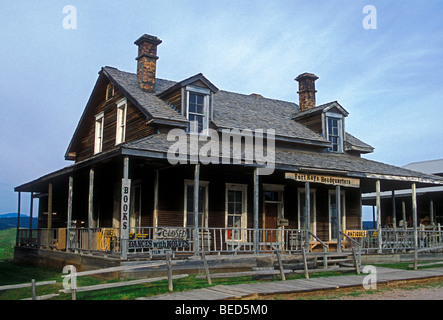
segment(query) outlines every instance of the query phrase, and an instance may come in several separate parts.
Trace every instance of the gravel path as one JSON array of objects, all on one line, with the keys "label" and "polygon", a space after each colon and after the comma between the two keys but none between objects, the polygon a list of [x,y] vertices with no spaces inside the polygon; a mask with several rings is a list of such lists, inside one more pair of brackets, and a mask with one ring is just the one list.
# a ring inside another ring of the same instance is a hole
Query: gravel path
[{"label": "gravel path", "polygon": [[420,288],[418,289],[394,289],[380,292],[372,294],[364,294],[355,297],[351,296],[344,296],[339,300],[443,300],[443,288]]}]

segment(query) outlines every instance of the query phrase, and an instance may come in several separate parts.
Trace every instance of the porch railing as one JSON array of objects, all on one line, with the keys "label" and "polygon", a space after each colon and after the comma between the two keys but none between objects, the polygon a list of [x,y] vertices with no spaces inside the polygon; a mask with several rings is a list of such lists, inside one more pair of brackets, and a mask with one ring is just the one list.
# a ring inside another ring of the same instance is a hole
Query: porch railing
[{"label": "porch railing", "polygon": [[[29,246],[59,250],[101,252],[120,254],[121,250],[120,228],[80,228],[72,229],[60,228],[58,229],[20,229],[18,235],[18,246]],[[141,253],[158,254],[164,254],[166,250],[171,250],[176,254],[191,254],[196,251],[194,237],[194,229],[181,227],[143,227],[130,229],[128,254],[132,255]],[[199,228],[199,250],[214,254],[237,253],[255,253],[254,228]],[[258,229],[258,252],[262,253],[277,250],[290,253],[301,252],[302,248],[311,250],[313,244],[319,244],[319,251],[327,245],[307,230],[291,229]],[[344,237],[342,241],[343,249],[351,247],[353,242],[358,242],[362,252],[376,252],[380,249],[384,252],[406,252],[414,249],[414,229],[409,229],[381,229],[381,246],[379,243],[378,230],[367,230],[366,237],[352,241]],[[433,230],[417,230],[417,237],[418,249],[429,248],[443,248],[443,231]],[[305,246],[308,238],[310,247]]]}]

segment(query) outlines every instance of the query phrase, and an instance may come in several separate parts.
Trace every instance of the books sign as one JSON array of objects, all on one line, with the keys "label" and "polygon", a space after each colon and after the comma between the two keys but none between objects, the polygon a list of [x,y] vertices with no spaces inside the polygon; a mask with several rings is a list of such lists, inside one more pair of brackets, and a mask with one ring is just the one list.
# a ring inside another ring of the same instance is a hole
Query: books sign
[{"label": "books sign", "polygon": [[285,176],[286,179],[292,179],[301,182],[308,182],[325,184],[339,186],[349,187],[353,187],[357,188],[360,187],[360,180],[355,178],[333,176],[323,175],[304,173],[286,173]]}]

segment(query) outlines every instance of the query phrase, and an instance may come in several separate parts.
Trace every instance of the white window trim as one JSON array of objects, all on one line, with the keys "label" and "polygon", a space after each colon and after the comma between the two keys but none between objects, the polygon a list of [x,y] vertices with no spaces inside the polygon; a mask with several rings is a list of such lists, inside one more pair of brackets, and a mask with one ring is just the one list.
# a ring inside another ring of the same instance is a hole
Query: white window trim
[{"label": "white window trim", "polygon": [[127,105],[127,100],[126,98],[121,100],[117,103],[117,112],[116,131],[116,145],[125,142],[126,128]]},{"label": "white window trim", "polygon": [[[247,184],[242,184],[226,183],[225,186],[225,236],[226,242],[230,243],[237,242],[242,242],[246,241],[247,237],[247,229],[246,231],[247,225]],[[240,239],[228,239],[228,200],[228,190],[242,191],[242,209],[241,224],[240,229],[242,229],[240,235]]]},{"label": "white window trim", "polygon": [[[204,226],[198,226],[200,227],[207,228],[208,226],[208,208],[209,196],[208,198],[209,190],[209,181],[199,181],[199,187],[205,187],[205,191],[204,208],[203,218]],[[187,224],[187,190],[188,186],[194,186],[194,180],[185,179],[184,184],[184,212],[183,227],[186,228]]]},{"label": "white window trim", "polygon": [[[317,235],[316,216],[316,189],[314,189],[310,188],[311,209],[312,212],[313,210],[313,216],[311,216],[310,231],[315,235]],[[300,203],[301,203],[300,199],[302,192],[304,195],[305,191],[305,188],[298,188],[297,197],[298,202],[297,206],[298,214],[298,229],[300,229],[301,223],[300,219],[301,215],[301,208]]]},{"label": "white window trim", "polygon": [[[336,239],[332,239],[331,217],[331,196],[336,197],[336,190],[328,190],[328,215],[329,235],[329,241],[338,240]],[[343,201],[341,201],[341,208],[343,212],[341,219],[342,230],[346,230],[346,194],[344,190],[341,190],[341,196],[343,196]]]},{"label": "white window trim", "polygon": [[340,134],[339,137],[340,141],[339,145],[339,149],[338,151],[334,151],[330,150],[330,152],[343,153],[344,151],[344,135],[345,137],[344,130],[344,119],[343,115],[331,112],[326,112],[325,117],[325,136],[328,141],[329,139],[329,129],[328,118],[333,118],[339,120],[338,123],[338,130]]},{"label": "white window trim", "polygon": [[[209,126],[209,119],[210,111],[209,113],[210,105],[210,90],[205,88],[193,86],[186,86],[186,117],[189,121],[189,98],[191,93],[197,94],[204,95],[204,109],[203,118],[204,116],[203,127],[202,132],[198,133],[200,132],[193,131],[189,127],[189,133],[191,134],[195,134],[199,135],[204,134],[202,135],[207,134]],[[193,125],[191,123],[190,127]]]},{"label": "white window trim", "polygon": [[95,116],[95,128],[94,149],[94,154],[96,154],[102,152],[103,148],[103,140],[104,120],[104,112],[101,112]]}]

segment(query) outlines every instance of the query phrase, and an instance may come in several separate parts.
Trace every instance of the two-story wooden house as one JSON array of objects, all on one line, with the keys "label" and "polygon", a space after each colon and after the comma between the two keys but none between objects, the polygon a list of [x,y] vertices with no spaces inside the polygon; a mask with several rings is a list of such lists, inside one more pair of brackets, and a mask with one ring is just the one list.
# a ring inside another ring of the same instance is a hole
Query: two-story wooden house
[{"label": "two-story wooden house", "polygon": [[71,254],[82,252],[100,252],[123,259],[144,255],[153,256],[172,249],[176,254],[187,253],[197,254],[201,250],[213,253],[246,252],[255,253],[273,250],[296,251],[304,247],[314,250],[317,245],[327,246],[329,250],[340,247],[346,230],[361,230],[362,218],[361,194],[442,184],[441,178],[365,159],[362,155],[372,152],[373,148],[346,131],[346,123],[349,114],[337,101],[316,105],[316,76],[307,72],[298,76],[299,104],[267,98],[257,94],[241,94],[220,90],[203,75],[198,74],[177,82],[156,78],[157,46],[162,42],[154,36],[144,35],[134,42],[138,46],[137,73],[124,72],[112,67],[103,67],[65,154],[66,159],[74,164],[14,188],[20,194],[26,191],[39,200],[37,230],[22,230],[18,233],[17,250],[33,250],[50,249]]}]

